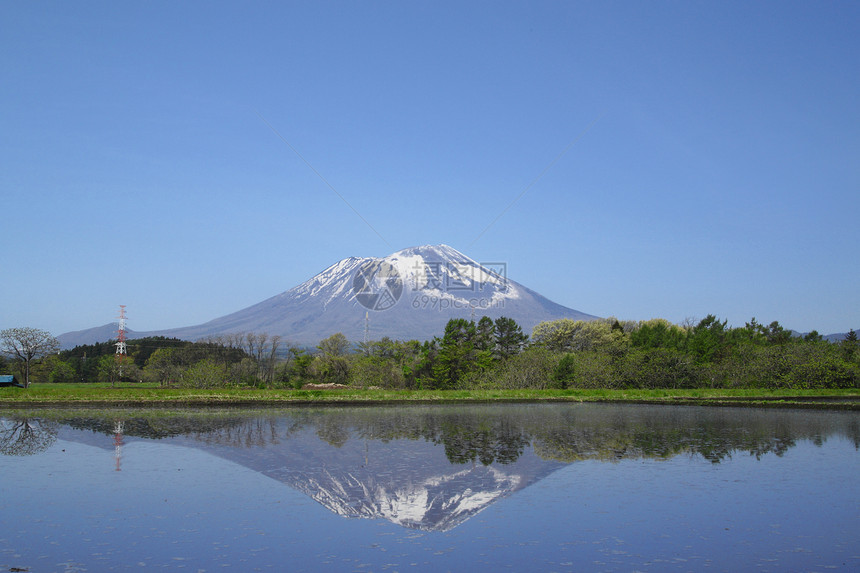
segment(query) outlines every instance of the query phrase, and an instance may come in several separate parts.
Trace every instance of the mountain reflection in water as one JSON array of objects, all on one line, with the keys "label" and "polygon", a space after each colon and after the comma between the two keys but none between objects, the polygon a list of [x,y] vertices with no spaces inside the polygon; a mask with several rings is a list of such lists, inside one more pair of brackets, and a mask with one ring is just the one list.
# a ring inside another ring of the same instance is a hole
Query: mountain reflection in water
[{"label": "mountain reflection in water", "polygon": [[535,483],[566,464],[584,460],[667,459],[679,455],[698,456],[716,464],[736,454],[780,456],[802,439],[820,445],[832,434],[846,437],[860,448],[858,417],[852,413],[758,409],[586,404],[509,404],[466,406],[459,405],[298,408],[270,410],[115,410],[106,412],[61,410],[9,413],[0,420],[0,453],[8,455],[34,455],[50,446],[57,438],[110,448],[140,440],[156,439],[202,450],[262,473],[300,491],[343,517],[383,518],[410,529],[448,531],[498,500]]}]

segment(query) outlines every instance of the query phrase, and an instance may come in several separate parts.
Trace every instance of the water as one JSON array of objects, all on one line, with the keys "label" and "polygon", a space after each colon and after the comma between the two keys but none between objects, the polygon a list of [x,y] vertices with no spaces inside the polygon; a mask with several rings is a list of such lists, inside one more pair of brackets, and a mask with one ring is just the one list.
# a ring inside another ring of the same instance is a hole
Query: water
[{"label": "water", "polygon": [[445,571],[484,570],[539,571],[848,571],[860,569],[860,415],[856,412],[590,404],[456,405],[261,410],[113,411],[62,410],[4,413],[0,426],[0,518],[0,570],[61,571],[105,571],[133,569],[323,571]]}]

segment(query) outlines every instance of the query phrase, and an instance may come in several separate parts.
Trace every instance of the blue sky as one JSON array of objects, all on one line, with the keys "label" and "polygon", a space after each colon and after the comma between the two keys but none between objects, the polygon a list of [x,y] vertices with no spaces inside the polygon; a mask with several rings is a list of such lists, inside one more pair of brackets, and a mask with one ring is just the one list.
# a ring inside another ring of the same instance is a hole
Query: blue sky
[{"label": "blue sky", "polygon": [[137,331],[193,325],[235,311],[295,286],[347,256],[383,256],[411,245],[446,243],[479,261],[504,261],[510,277],[563,305],[588,313],[634,320],[662,317],[677,322],[713,313],[738,327],[753,317],[802,331],[841,332],[860,327],[858,233],[860,206],[860,3],[844,2],[390,2],[145,2],[6,2],[1,4],[0,197],[2,220],[0,327],[35,326],[56,334],[114,322],[120,304],[127,304],[128,326]]}]

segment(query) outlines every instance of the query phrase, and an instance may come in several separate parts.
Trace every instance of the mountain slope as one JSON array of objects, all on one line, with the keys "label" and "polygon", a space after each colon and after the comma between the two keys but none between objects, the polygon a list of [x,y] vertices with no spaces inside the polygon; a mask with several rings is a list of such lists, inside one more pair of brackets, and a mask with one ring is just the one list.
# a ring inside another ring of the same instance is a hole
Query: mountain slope
[{"label": "mountain slope", "polygon": [[[81,345],[88,345],[117,339],[118,331],[118,326],[117,322],[112,322],[104,325],[77,331],[67,332],[56,337],[60,343],[61,348],[66,349]],[[143,335],[130,329],[126,329],[126,335],[129,339],[142,337]]]},{"label": "mountain slope", "polygon": [[[538,322],[562,318],[591,320],[596,317],[557,304],[505,276],[505,264],[481,264],[447,245],[430,245],[401,250],[381,259],[352,257],[339,261],[305,282],[287,291],[244,309],[199,325],[160,331],[134,333],[136,337],[158,335],[194,340],[238,332],[257,332],[280,336],[294,344],[311,345],[339,331],[352,341],[363,340],[367,324],[369,339],[390,338],[425,340],[441,334],[450,318],[511,317],[528,333]],[[70,334],[60,337],[64,348],[79,343]]]}]

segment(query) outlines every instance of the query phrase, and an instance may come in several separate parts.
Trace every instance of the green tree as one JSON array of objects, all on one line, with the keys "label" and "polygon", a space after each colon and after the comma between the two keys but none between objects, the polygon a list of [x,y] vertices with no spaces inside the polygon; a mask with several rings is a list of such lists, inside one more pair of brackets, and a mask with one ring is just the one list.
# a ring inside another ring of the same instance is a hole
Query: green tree
[{"label": "green tree", "polygon": [[686,335],[683,329],[663,319],[653,319],[648,321],[643,321],[638,324],[637,328],[630,333],[630,339],[633,347],[646,349],[655,348],[661,348],[682,349],[684,346]]},{"label": "green tree", "polygon": [[440,342],[438,356],[433,368],[433,373],[436,384],[439,389],[450,389],[455,387],[463,375],[472,370],[474,366],[473,361],[475,357],[474,341],[476,328],[474,322],[463,319],[451,319],[447,323],[443,337]]},{"label": "green tree", "polygon": [[114,385],[118,376],[118,369],[114,355],[104,355],[97,360],[98,365],[97,372],[99,382],[104,383],[110,383]]},{"label": "green tree", "polygon": [[341,333],[337,333],[321,341],[318,345],[321,355],[314,361],[312,370],[319,382],[334,384],[346,384],[349,380],[349,363],[345,357],[349,346],[347,338]]},{"label": "green tree", "polygon": [[[127,351],[128,355],[133,357],[136,365],[140,368],[144,368],[149,358],[158,350],[162,348],[173,348],[190,346],[194,343],[176,338],[159,337],[148,337],[140,339],[134,339],[127,342]],[[108,348],[106,353],[114,354],[115,348]]]},{"label": "green tree", "polygon": [[315,357],[303,349],[292,347],[294,348],[290,348],[290,355],[292,358],[292,375],[301,383],[310,377],[310,368]]},{"label": "green tree", "polygon": [[476,326],[474,345],[475,349],[479,351],[492,351],[495,345],[496,327],[492,319],[484,315],[478,322]]},{"label": "green tree", "polygon": [[147,378],[152,381],[157,382],[161,385],[170,385],[171,381],[177,383],[184,369],[178,348],[167,347],[158,349],[150,355],[144,368],[144,373]]},{"label": "green tree", "polygon": [[376,355],[369,356],[357,356],[350,368],[350,376],[353,385],[361,387],[400,388],[404,387],[404,374],[395,357],[388,357]]},{"label": "green tree", "polygon": [[840,344],[845,360],[851,361],[854,360],[860,356],[859,348],[860,350],[860,343],[858,343],[858,337],[856,332],[852,329],[847,334],[845,339],[843,339]]},{"label": "green tree", "polygon": [[548,349],[555,352],[567,352],[572,350],[572,342],[575,332],[580,328],[584,321],[577,321],[567,318],[550,321],[545,321],[538,324],[533,328],[531,338],[533,344],[544,346]]},{"label": "green tree", "polygon": [[127,380],[139,380],[140,373],[132,358],[128,356],[104,355],[98,361],[98,379],[102,382],[109,382],[113,387],[118,381]]},{"label": "green tree", "polygon": [[302,348],[293,346],[288,348],[287,352],[286,359],[279,363],[276,369],[274,378],[278,385],[299,388],[311,378],[310,367],[315,357]]},{"label": "green tree", "polygon": [[46,356],[43,361],[48,370],[47,375],[47,381],[50,383],[71,383],[76,381],[76,373],[74,367],[66,361],[62,360],[56,355]]},{"label": "green tree", "polygon": [[553,374],[558,360],[558,355],[541,346],[536,346],[528,348],[517,354],[511,356],[505,360],[497,362],[493,368],[482,372],[475,372],[466,378],[471,387],[509,389],[516,389],[527,388],[542,389],[554,386]]},{"label": "green tree", "polygon": [[59,351],[59,342],[49,332],[31,327],[20,327],[7,329],[0,331],[0,351],[10,356],[13,360],[17,360],[21,366],[25,389],[30,383],[30,373],[31,363],[41,357]]},{"label": "green tree", "polygon": [[627,354],[622,361],[618,364],[616,377],[623,387],[648,389],[669,388],[694,388],[704,384],[702,368],[696,365],[693,357],[679,350],[657,347],[659,348],[638,348]]},{"label": "green tree", "polygon": [[767,328],[758,322],[754,316],[749,322],[747,322],[743,328],[735,329],[731,332],[736,338],[743,342],[749,342],[757,344],[764,344],[767,340],[766,336]]},{"label": "green tree", "polygon": [[405,382],[408,387],[414,387],[424,389],[433,389],[437,387],[434,371],[439,352],[438,339],[425,341],[419,345],[416,341],[412,341],[412,349],[414,352],[411,359],[403,367]]},{"label": "green tree", "polygon": [[778,321],[773,321],[767,328],[765,333],[767,340],[770,344],[784,344],[790,342],[792,338],[791,331],[785,329],[780,325]]},{"label": "green tree", "polygon": [[399,341],[384,337],[380,340],[360,344],[361,355],[354,357],[351,363],[350,377],[354,384],[361,386],[377,386],[387,388],[412,388],[417,386],[415,372],[420,363],[422,345],[417,341]]},{"label": "green tree", "polygon": [[348,340],[344,334],[338,332],[327,338],[320,341],[317,347],[324,355],[332,357],[340,357],[346,354],[346,353],[349,348],[349,344]]},{"label": "green tree", "polygon": [[553,373],[553,387],[563,389],[570,387],[575,379],[576,373],[576,360],[574,354],[566,352],[556,366]]},{"label": "green tree", "polygon": [[521,328],[514,319],[506,317],[500,317],[495,321],[494,328],[495,336],[494,343],[495,356],[500,359],[506,359],[521,352],[528,340],[528,335],[524,334]]},{"label": "green tree", "polygon": [[613,331],[613,325],[618,321],[614,318],[589,321],[564,319],[538,323],[533,330],[532,337],[533,344],[541,345],[555,352],[585,351],[595,349],[604,349],[613,345],[625,336],[623,325],[621,331]]},{"label": "green tree", "polygon": [[181,385],[194,388],[211,388],[223,386],[227,384],[224,374],[223,368],[214,361],[209,359],[205,359],[198,362],[183,372],[181,379]]},{"label": "green tree", "polygon": [[686,343],[687,349],[696,359],[699,363],[710,362],[720,357],[721,351],[723,350],[726,337],[726,327],[727,321],[720,322],[714,315],[708,315],[688,332]]}]

